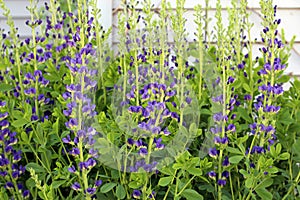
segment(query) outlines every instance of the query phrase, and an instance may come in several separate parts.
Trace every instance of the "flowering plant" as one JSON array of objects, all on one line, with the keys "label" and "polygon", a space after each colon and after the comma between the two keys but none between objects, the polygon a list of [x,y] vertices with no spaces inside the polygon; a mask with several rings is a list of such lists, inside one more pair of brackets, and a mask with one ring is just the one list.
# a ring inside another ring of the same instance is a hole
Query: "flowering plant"
[{"label": "flowering plant", "polygon": [[[224,26],[221,1],[217,0],[215,16],[216,23],[211,33],[208,28],[211,22],[207,16],[210,0],[205,0],[206,6],[197,5],[194,10],[194,24],[196,28],[194,37],[186,28],[184,0],[176,0],[176,10],[163,0],[157,17],[150,0],[141,1],[142,9],[136,9],[139,3],[133,0],[123,2],[121,10],[118,14],[118,44],[111,46],[109,42],[112,29],[104,30],[99,21],[101,13],[97,6],[97,0],[59,3],[53,0],[45,4],[43,11],[38,13],[36,1],[30,0],[29,12],[32,18],[25,23],[33,30],[31,38],[22,39],[3,0],[0,4],[11,30],[1,30],[0,51],[0,195],[1,199],[186,199],[296,199],[300,197],[299,179],[300,175],[299,98],[300,84],[299,80],[289,81],[290,77],[284,74],[293,42],[288,43],[278,29],[281,19],[277,18],[276,8],[271,0],[260,2],[263,18],[262,23],[260,55],[255,58],[253,54],[254,44],[251,33],[252,25],[250,21],[247,0],[233,1],[228,11],[228,27]],[[284,91],[283,84],[290,82],[291,87]]]}]

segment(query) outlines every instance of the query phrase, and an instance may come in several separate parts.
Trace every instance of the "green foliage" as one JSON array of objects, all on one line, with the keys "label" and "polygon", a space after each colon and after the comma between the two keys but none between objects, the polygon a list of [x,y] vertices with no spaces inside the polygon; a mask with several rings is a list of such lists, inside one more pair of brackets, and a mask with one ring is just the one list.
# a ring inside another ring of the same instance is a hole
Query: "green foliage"
[{"label": "green foliage", "polygon": [[[42,17],[35,0],[31,0],[28,9],[31,18],[28,23],[33,37],[26,40],[20,39],[11,14],[4,1],[0,0],[0,5],[10,30],[0,30],[0,103],[5,102],[0,108],[1,117],[0,152],[0,199],[93,199],[176,199],[198,200],[205,199],[299,199],[300,164],[300,81],[284,74],[284,69],[275,70],[276,63],[287,68],[294,38],[289,45],[281,46],[279,41],[285,44],[284,30],[277,38],[278,21],[272,0],[260,1],[263,16],[261,36],[263,40],[263,46],[257,59],[253,59],[253,39],[250,34],[253,24],[250,20],[247,0],[232,0],[227,12],[228,27],[224,23],[222,0],[217,0],[215,16],[216,22],[211,33],[208,29],[210,21],[208,17],[209,0],[205,1],[207,5],[196,5],[194,14],[196,34],[188,33],[185,0],[176,0],[176,9],[172,9],[170,4],[162,0],[158,16],[151,0],[139,1],[122,1],[118,16],[118,45],[109,46],[112,29],[104,30],[99,21],[102,12],[97,8],[97,0],[58,1],[50,0]],[[155,112],[148,115],[153,118],[152,127],[140,134],[142,124],[148,122],[146,106],[158,102],[171,113]],[[79,135],[83,124],[92,129],[91,138]],[[95,106],[96,115],[92,113],[84,114],[85,103]],[[70,124],[70,120],[77,117],[81,128]],[[85,81],[95,81],[93,88],[83,87]],[[292,84],[290,88],[283,92],[280,87],[286,83]],[[71,85],[77,85],[81,93],[72,92]],[[83,67],[94,72],[93,78],[88,76]],[[142,111],[129,111],[130,107],[140,107]],[[166,95],[173,90],[176,95]],[[78,101],[83,95],[86,101]],[[30,196],[23,195],[29,190]],[[155,85],[159,85],[159,89],[155,91]],[[89,5],[91,11],[86,15]],[[39,24],[40,17],[44,22]],[[141,5],[143,9],[135,9]]]}]

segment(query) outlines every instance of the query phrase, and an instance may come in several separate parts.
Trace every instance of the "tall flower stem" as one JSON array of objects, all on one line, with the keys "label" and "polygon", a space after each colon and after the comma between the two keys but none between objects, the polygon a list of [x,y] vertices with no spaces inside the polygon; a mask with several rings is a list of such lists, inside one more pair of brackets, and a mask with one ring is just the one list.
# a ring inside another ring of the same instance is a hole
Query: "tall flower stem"
[{"label": "tall flower stem", "polygon": [[204,40],[203,35],[203,31],[202,14],[202,8],[199,4],[196,8],[195,6],[196,13],[195,15],[196,19],[195,22],[197,25],[197,33],[198,47],[198,51],[199,57],[198,55],[199,63],[199,70],[198,74],[199,74],[198,92],[198,98],[200,101],[202,94],[202,90],[203,72],[203,62],[204,64],[203,57],[203,49],[204,45],[203,40]]},{"label": "tall flower stem", "polygon": [[[80,30],[80,34],[81,48],[84,48],[85,44],[84,25],[86,21],[85,13],[86,9],[86,5],[83,6],[83,4],[82,0],[78,0],[78,14]],[[88,183],[88,176],[87,178],[88,171],[87,171],[84,166],[82,169],[81,176],[83,183],[83,195],[85,192],[85,198],[86,200],[90,200],[91,198],[90,193],[86,192],[89,186]],[[83,124],[82,123],[82,105],[83,101],[84,100],[80,99],[78,105],[78,129],[82,129]],[[84,150],[83,145],[83,138],[79,137],[78,147],[79,149],[79,159],[82,164],[85,160],[83,153]],[[84,78],[85,72],[82,72],[79,77],[80,83],[80,88],[81,88],[80,92],[83,96],[84,92],[84,84],[85,86]],[[82,66],[86,65],[85,64],[85,58],[86,57],[82,56]],[[84,7],[84,10],[81,10],[82,6]]]},{"label": "tall flower stem", "polygon": [[[37,69],[37,47],[36,38],[35,25],[32,24],[32,35],[33,53],[34,71],[38,70]],[[39,116],[38,99],[39,93],[38,80],[38,76],[36,76],[35,79],[35,91],[36,89],[35,97],[34,102],[35,100],[35,107],[36,115]],[[30,0],[30,4],[31,22],[34,23],[34,18],[36,7],[36,5],[34,5],[34,1],[32,0]]]},{"label": "tall flower stem", "polygon": [[103,60],[103,50],[102,46],[103,46],[101,39],[102,33],[101,35],[102,28],[101,30],[101,26],[98,20],[99,20],[101,16],[100,12],[101,11],[97,9],[97,0],[93,0],[91,3],[92,7],[93,7],[92,14],[94,18],[95,22],[96,41],[97,49],[98,60],[97,61],[99,65],[100,82],[99,80],[98,83],[98,88],[99,90],[102,86],[103,94],[103,104],[106,105],[106,99],[107,97],[106,92],[107,92],[104,84],[103,73],[104,73]]}]

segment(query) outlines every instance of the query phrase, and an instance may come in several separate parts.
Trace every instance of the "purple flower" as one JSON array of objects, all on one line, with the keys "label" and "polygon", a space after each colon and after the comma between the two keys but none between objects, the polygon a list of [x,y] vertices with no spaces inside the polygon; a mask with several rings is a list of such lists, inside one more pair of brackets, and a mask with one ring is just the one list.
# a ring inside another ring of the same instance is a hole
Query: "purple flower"
[{"label": "purple flower", "polygon": [[155,199],[155,193],[156,195],[155,191],[152,191],[150,195],[147,197],[150,199]]},{"label": "purple flower", "polygon": [[95,182],[95,186],[98,187],[101,185],[102,185],[102,180],[96,180]]},{"label": "purple flower", "polygon": [[80,154],[80,150],[77,148],[73,147],[71,151],[68,153],[71,155],[76,156]]},{"label": "purple flower", "polygon": [[75,182],[71,187],[72,189],[76,191],[80,190],[81,187],[79,183],[77,182]]},{"label": "purple flower", "polygon": [[92,158],[89,158],[86,162],[86,166],[87,168],[91,168],[95,166],[97,162],[95,162],[97,161]]},{"label": "purple flower", "polygon": [[92,195],[96,192],[96,188],[89,188],[85,191],[89,194]]},{"label": "purple flower", "polygon": [[77,119],[73,118],[71,118],[67,123],[66,121],[66,126],[72,129],[73,128],[77,126],[78,124]]},{"label": "purple flower", "polygon": [[0,121],[0,126],[2,130],[8,127],[9,126],[9,122],[7,120],[4,120]]},{"label": "purple flower", "polygon": [[236,131],[236,128],[234,124],[229,124],[227,127],[227,131],[234,132]]},{"label": "purple flower", "polygon": [[228,171],[224,171],[223,173],[222,171],[222,177],[227,178],[229,177],[229,172]]},{"label": "purple flower", "polygon": [[222,163],[222,164],[224,167],[228,167],[230,164],[228,157],[229,156],[226,156]]},{"label": "purple flower", "polygon": [[213,119],[215,122],[219,122],[226,119],[226,116],[222,116],[224,115],[220,112],[221,113],[217,113],[213,115]]},{"label": "purple flower", "polygon": [[210,148],[209,151],[209,155],[213,158],[217,158],[217,157],[219,153],[217,149],[215,148]]},{"label": "purple flower", "polygon": [[209,173],[208,171],[208,176],[213,179],[217,178],[216,177],[216,172],[214,171],[210,171]]},{"label": "purple flower", "polygon": [[226,180],[221,179],[220,178],[217,182],[218,185],[222,187],[226,185]]},{"label": "purple flower", "polygon": [[147,155],[148,153],[147,149],[146,148],[142,148],[139,150],[139,154],[143,157]]},{"label": "purple flower", "polygon": [[161,129],[160,127],[155,127],[153,128],[152,128],[151,132],[154,134],[159,134]]},{"label": "purple flower", "polygon": [[133,195],[132,193],[133,198],[138,199],[141,197],[141,191],[139,190],[133,190]]},{"label": "purple flower", "polygon": [[72,165],[72,166],[68,168],[68,171],[71,173],[75,173],[76,171],[75,166]]},{"label": "purple flower", "polygon": [[186,97],[186,101],[188,105],[189,104],[192,102],[192,98],[188,97]]},{"label": "purple flower", "polygon": [[162,138],[157,139],[155,138],[154,137],[154,142],[157,149],[162,149],[166,146],[160,142],[162,142]]},{"label": "purple flower", "polygon": [[173,118],[179,120],[179,115],[175,112],[171,112],[171,118]]},{"label": "purple flower", "polygon": [[128,109],[129,112],[131,113],[135,113],[142,112],[142,107],[140,106],[130,106]]},{"label": "purple flower", "polygon": [[244,100],[249,101],[253,98],[252,97],[250,94],[246,94],[244,97]]},{"label": "purple flower", "polygon": [[134,139],[130,138],[128,138],[127,142],[129,146],[130,146],[134,145],[135,141]]},{"label": "purple flower", "polygon": [[238,64],[237,68],[238,66],[238,69],[244,69],[245,65],[244,63],[240,63],[242,64]]},{"label": "purple flower", "polygon": [[228,84],[229,84],[233,83],[235,79],[231,76],[229,76],[227,83]]},{"label": "purple flower", "polygon": [[6,182],[5,186],[3,186],[7,189],[13,189],[14,186],[12,182]]},{"label": "purple flower", "polygon": [[22,194],[22,196],[26,199],[30,197],[30,191],[29,190],[25,190]]},{"label": "purple flower", "polygon": [[62,141],[65,143],[71,143],[71,140],[70,135],[68,135],[64,138],[62,138]]}]

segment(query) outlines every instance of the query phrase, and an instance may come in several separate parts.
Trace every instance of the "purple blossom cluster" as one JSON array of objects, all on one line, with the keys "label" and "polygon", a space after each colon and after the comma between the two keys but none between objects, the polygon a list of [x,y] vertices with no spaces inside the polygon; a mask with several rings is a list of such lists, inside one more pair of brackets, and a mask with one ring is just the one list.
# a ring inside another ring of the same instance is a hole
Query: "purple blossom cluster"
[{"label": "purple blossom cluster", "polygon": [[[232,95],[226,94],[230,97],[224,101],[224,94],[218,95],[212,98],[213,102],[220,105],[224,107],[222,111],[215,113],[212,117],[214,124],[210,129],[214,136],[213,140],[215,147],[210,148],[208,152],[209,156],[215,159],[221,159],[222,166],[217,166],[222,168],[220,176],[217,175],[220,171],[218,168],[218,173],[214,171],[210,171],[207,175],[212,179],[215,180],[218,185],[222,187],[226,185],[228,176],[229,178],[229,173],[227,169],[230,165],[229,161],[228,156],[223,156],[223,152],[221,155],[220,152],[222,151],[228,146],[230,142],[229,137],[236,132],[236,126],[232,122],[236,116],[235,114],[230,115],[230,113],[235,107],[240,105],[240,101],[238,99],[238,95],[234,94],[233,95],[234,87],[231,88]],[[230,75],[225,83],[229,86],[236,80],[231,76]],[[216,89],[218,85],[222,83],[219,76],[213,83],[213,87]]]},{"label": "purple blossom cluster", "polygon": [[[259,81],[258,91],[261,93],[255,98],[254,107],[259,116],[256,119],[257,122],[249,125],[252,134],[260,136],[260,141],[258,146],[254,146],[250,149],[247,150],[247,153],[254,154],[259,154],[264,153],[269,150],[269,147],[275,143],[277,138],[275,134],[276,132],[275,124],[273,119],[276,114],[280,111],[280,106],[276,104],[276,99],[284,92],[282,84],[275,80],[275,77],[281,75],[286,66],[279,57],[276,52],[280,52],[284,46],[281,40],[279,39],[277,27],[281,21],[280,19],[274,19],[273,23],[263,29],[262,38],[262,42],[264,42],[266,46],[260,49],[265,59],[265,63],[262,67],[257,73],[261,78]],[[274,17],[276,17],[276,5],[274,8]],[[268,27],[272,26],[272,28]]]},{"label": "purple blossom cluster", "polygon": [[[146,61],[138,67],[138,87],[135,83],[137,76],[131,70],[127,70],[127,81],[131,86],[130,88],[126,88],[125,99],[120,100],[115,104],[121,105],[121,109],[125,111],[136,120],[137,126],[131,130],[134,136],[127,139],[127,144],[130,149],[140,155],[141,159],[131,166],[130,171],[137,172],[141,168],[148,172],[155,170],[156,162],[147,160],[153,152],[165,149],[164,138],[168,136],[173,137],[169,129],[168,131],[168,125],[173,121],[180,124],[180,119],[178,111],[182,108],[188,107],[192,101],[188,91],[185,92],[184,97],[184,102],[180,103],[180,108],[175,101],[178,97],[176,96],[177,94],[178,81],[174,73],[174,68],[168,68],[168,66],[164,66],[165,68],[161,69],[155,65],[153,66]],[[123,83],[119,84],[114,87],[117,91],[124,92]],[[143,55],[148,53],[143,51]],[[139,98],[137,101],[137,94]],[[169,73],[166,73],[167,69]]]},{"label": "purple blossom cluster", "polygon": [[[33,39],[25,39],[21,46],[37,46],[37,47],[21,54],[21,60],[24,64],[28,64],[43,66],[43,70],[36,70],[32,73],[25,74],[22,87],[17,87],[16,96],[23,88],[25,95],[31,98],[40,105],[35,106],[32,113],[34,114],[37,108],[41,105],[51,103],[51,95],[48,93],[42,95],[40,88],[47,86],[50,82],[44,77],[49,76],[53,81],[56,88],[55,81],[61,78],[65,85],[65,90],[59,98],[64,101],[65,108],[62,112],[67,120],[65,124],[69,132],[62,139],[64,144],[63,153],[73,156],[69,168],[69,172],[79,177],[78,182],[73,183],[71,188],[77,191],[80,191],[90,197],[96,193],[96,189],[101,185],[102,181],[97,179],[93,185],[89,184],[89,179],[87,175],[97,164],[98,151],[92,148],[95,142],[94,136],[98,134],[92,125],[94,118],[97,114],[95,110],[96,106],[94,103],[93,91],[95,91],[98,83],[96,79],[99,71],[95,69],[95,61],[99,60],[96,54],[96,50],[92,43],[96,39],[96,35],[102,33],[95,33],[94,18],[89,16],[88,12],[81,15],[63,12],[58,5],[58,2],[54,2],[51,6],[45,3],[46,12],[51,12],[52,17],[47,15],[45,20],[27,21],[26,24],[31,27],[35,27],[44,23],[45,27],[44,32],[44,37],[40,37],[36,35]],[[59,77],[52,77],[56,73]],[[33,119],[38,118],[33,114]],[[54,14],[52,9],[57,10]]]},{"label": "purple blossom cluster", "polygon": [[[17,149],[14,145],[18,143],[17,132],[11,132],[9,128],[10,124],[7,119],[9,115],[8,112],[0,112],[0,178],[5,182],[4,188],[9,191],[11,191],[11,195],[17,194],[21,196],[25,199],[29,198],[30,194],[29,190],[26,190],[25,186],[18,181],[22,178],[22,176],[25,172],[25,167],[18,163],[22,158],[22,151]],[[3,107],[7,104],[5,101],[0,100],[0,111],[4,111]]]},{"label": "purple blossom cluster", "polygon": [[[74,173],[80,173],[87,174],[97,163],[96,159],[98,155],[97,151],[93,147],[95,141],[94,136],[98,134],[91,124],[96,115],[95,106],[89,93],[95,89],[97,85],[97,81],[93,80],[98,71],[89,68],[84,64],[88,64],[88,60],[83,61],[87,55],[91,54],[95,51],[89,51],[90,45],[86,45],[80,53],[76,53],[75,58],[67,58],[67,64],[71,74],[76,82],[66,85],[66,92],[62,96],[67,102],[66,108],[62,113],[69,119],[65,124],[70,131],[70,133],[66,137],[62,139],[63,142],[70,145],[70,147],[67,153],[75,157],[76,166],[72,165],[69,169],[69,172]],[[95,186],[86,188],[84,191],[90,195],[94,195],[99,184],[95,184]],[[77,191],[83,187],[77,182],[72,185],[71,188]],[[88,148],[88,154],[85,153],[85,148]]]}]

